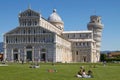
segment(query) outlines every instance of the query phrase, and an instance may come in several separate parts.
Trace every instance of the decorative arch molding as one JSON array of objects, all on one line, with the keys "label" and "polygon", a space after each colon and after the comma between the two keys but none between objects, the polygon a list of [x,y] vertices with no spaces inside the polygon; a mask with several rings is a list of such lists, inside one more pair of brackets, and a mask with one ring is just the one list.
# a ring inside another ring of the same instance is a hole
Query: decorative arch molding
[{"label": "decorative arch molding", "polygon": [[13,52],[18,52],[18,50],[19,49],[15,48],[14,47]]},{"label": "decorative arch molding", "polygon": [[27,49],[32,49],[32,46],[31,45],[27,45],[26,48]]},{"label": "decorative arch molding", "polygon": [[46,52],[46,48],[42,48],[41,51],[42,52]]}]

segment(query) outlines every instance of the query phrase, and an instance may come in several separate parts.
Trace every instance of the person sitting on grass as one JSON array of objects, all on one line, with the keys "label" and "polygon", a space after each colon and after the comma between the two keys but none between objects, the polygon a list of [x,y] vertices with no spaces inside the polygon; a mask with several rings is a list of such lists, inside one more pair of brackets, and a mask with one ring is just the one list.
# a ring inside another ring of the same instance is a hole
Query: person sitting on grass
[{"label": "person sitting on grass", "polygon": [[88,70],[88,75],[87,73],[88,78],[93,78],[93,74],[91,70]]},{"label": "person sitting on grass", "polygon": [[83,70],[82,77],[85,78],[93,78],[93,75],[91,70],[88,70],[88,74],[85,73],[85,70]]},{"label": "person sitting on grass", "polygon": [[80,78],[82,77],[82,70],[78,71],[78,72],[76,76]]},{"label": "person sitting on grass", "polygon": [[91,70],[88,70],[88,71],[87,75],[84,68],[82,72],[81,73],[81,69],[76,76],[79,78],[93,78],[93,75]]},{"label": "person sitting on grass", "polygon": [[87,73],[86,75],[85,69],[83,69],[82,76],[83,78],[87,78]]},{"label": "person sitting on grass", "polygon": [[82,66],[81,66],[79,71],[78,72],[76,76],[78,77],[82,77],[82,75],[84,67]]}]

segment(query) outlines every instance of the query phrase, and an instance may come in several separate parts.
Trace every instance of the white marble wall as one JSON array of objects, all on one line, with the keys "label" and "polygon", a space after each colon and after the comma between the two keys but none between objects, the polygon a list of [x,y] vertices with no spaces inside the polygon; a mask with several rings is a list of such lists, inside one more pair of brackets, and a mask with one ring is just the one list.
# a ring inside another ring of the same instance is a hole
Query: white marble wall
[{"label": "white marble wall", "polygon": [[[26,51],[32,51],[32,61],[36,61],[36,58],[39,62],[40,60],[41,49],[46,49],[46,60],[44,61],[51,61],[52,62],[54,58],[53,58],[55,54],[55,49],[54,44],[44,44],[40,43],[42,44],[7,44],[7,51],[6,49],[7,54],[6,52],[7,56],[6,57],[8,61],[13,62],[14,62],[14,57],[13,59],[14,52],[13,51],[14,49],[18,49],[18,56],[19,54],[18,60],[21,61],[21,59],[24,59],[25,63],[27,61],[26,57],[27,57],[26,53],[28,52]],[[32,47],[32,49],[28,49],[25,47],[29,45],[33,46]]]},{"label": "white marble wall", "polygon": [[69,42],[69,41],[64,39],[61,37],[57,35],[56,36],[56,41],[55,39],[56,45],[56,62],[72,62],[72,57],[71,46],[71,42]]}]

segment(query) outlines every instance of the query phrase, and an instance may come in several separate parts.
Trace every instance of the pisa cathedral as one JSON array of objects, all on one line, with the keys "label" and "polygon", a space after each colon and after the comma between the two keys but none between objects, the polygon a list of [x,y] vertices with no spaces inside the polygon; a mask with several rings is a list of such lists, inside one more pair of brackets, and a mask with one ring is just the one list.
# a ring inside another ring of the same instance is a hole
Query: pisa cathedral
[{"label": "pisa cathedral", "polygon": [[4,60],[6,60],[12,62],[17,61],[15,60],[21,61],[25,61],[23,62],[29,61],[33,61],[43,62],[41,61],[50,62],[63,62],[61,63],[68,62],[98,62],[100,57],[100,56],[101,36],[103,27],[103,25],[101,22],[101,18],[100,16],[92,15],[88,24],[87,25],[87,29],[89,30],[81,31],[64,31],[64,23],[61,18],[58,14],[55,9],[53,11],[51,15],[46,19],[38,12],[35,11],[30,8],[28,8],[28,9],[20,13],[19,14],[18,19],[19,17],[19,25],[15,28],[8,32],[4,34]]}]

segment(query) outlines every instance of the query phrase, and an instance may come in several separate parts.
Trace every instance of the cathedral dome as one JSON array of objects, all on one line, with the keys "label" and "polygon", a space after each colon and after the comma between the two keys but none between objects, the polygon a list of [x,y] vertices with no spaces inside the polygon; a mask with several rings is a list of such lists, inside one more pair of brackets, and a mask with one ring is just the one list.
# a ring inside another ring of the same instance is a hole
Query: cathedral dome
[{"label": "cathedral dome", "polygon": [[48,21],[51,22],[56,22],[63,23],[62,19],[60,17],[56,12],[56,9],[54,9],[52,14],[48,17]]}]

